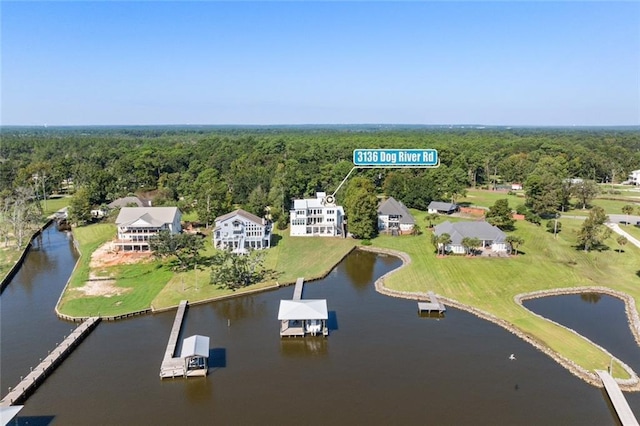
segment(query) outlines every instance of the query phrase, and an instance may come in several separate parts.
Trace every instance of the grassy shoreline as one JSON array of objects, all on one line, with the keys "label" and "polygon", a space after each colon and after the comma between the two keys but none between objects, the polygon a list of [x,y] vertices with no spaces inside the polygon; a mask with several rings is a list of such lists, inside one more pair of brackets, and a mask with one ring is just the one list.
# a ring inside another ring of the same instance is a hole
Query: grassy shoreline
[{"label": "grassy shoreline", "polygon": [[[612,357],[608,351],[574,332],[534,313],[523,307],[520,301],[532,295],[547,295],[589,291],[605,292],[625,300],[629,321],[638,316],[640,250],[628,243],[620,253],[614,236],[607,241],[608,250],[586,253],[573,247],[581,222],[577,219],[562,219],[563,228],[556,238],[542,227],[525,222],[518,222],[514,233],[525,240],[521,254],[506,259],[456,256],[436,257],[427,231],[419,236],[401,237],[380,236],[372,240],[372,246],[363,249],[382,250],[392,254],[405,253],[403,266],[380,278],[376,284],[384,294],[395,297],[417,298],[432,290],[452,306],[467,311],[501,326],[543,351],[574,374],[597,387],[601,383],[593,374],[594,369],[607,369]],[[167,272],[155,261],[136,269],[129,266],[103,272],[115,277],[116,286],[133,289],[120,299],[103,297],[99,300],[75,302],[65,299],[67,292],[85,283],[88,276],[88,259],[98,243],[90,238],[80,243],[82,254],[81,263],[70,279],[59,306],[61,312],[75,316],[116,314],[128,314],[134,309],[165,310],[177,305],[182,298],[196,304],[268,290],[294,282],[299,275],[308,280],[323,278],[350,252],[358,246],[358,242],[350,239],[312,238],[291,238],[285,231],[276,234],[274,247],[267,252],[264,266],[278,272],[276,277],[239,291],[223,290],[209,284],[208,271],[200,270],[178,273]],[[625,390],[640,391],[640,384],[636,373],[617,359],[612,372]],[[479,205],[491,204],[500,194],[476,191],[466,198]],[[417,223],[426,228],[425,212],[414,211]],[[152,279],[152,284],[136,285],[135,279]],[[640,345],[640,325],[636,325],[635,335]],[[95,232],[93,238],[104,238],[100,232]],[[142,287],[149,287],[148,292],[142,292]],[[139,296],[131,297],[138,290]]]}]

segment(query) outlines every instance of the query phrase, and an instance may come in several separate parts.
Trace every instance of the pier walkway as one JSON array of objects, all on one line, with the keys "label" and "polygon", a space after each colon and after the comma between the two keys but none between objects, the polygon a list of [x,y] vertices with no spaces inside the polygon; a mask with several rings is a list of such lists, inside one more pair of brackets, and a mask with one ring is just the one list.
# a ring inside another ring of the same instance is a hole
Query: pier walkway
[{"label": "pier walkway", "polygon": [[301,300],[302,298],[302,294],[304,282],[304,278],[302,277],[298,277],[300,278],[297,278],[295,286],[294,293],[292,300]]},{"label": "pier walkway", "polygon": [[95,327],[100,321],[100,317],[90,317],[81,324],[68,336],[34,369],[14,388],[0,401],[0,407],[7,407],[24,401],[45,379],[75,348]]},{"label": "pier walkway", "polygon": [[617,383],[607,371],[600,370],[596,370],[596,372],[600,377],[603,383],[609,397],[621,423],[624,426],[640,426]]},{"label": "pier walkway", "polygon": [[446,311],[445,305],[439,301],[434,293],[430,291],[428,294],[430,302],[418,302],[418,312],[437,312],[441,314]]},{"label": "pier walkway", "polygon": [[174,357],[178,340],[180,333],[185,312],[188,304],[187,300],[182,300],[179,305],[171,331],[169,339],[161,366],[160,373],[160,378],[166,378],[183,377],[185,372],[182,358],[178,357]]}]

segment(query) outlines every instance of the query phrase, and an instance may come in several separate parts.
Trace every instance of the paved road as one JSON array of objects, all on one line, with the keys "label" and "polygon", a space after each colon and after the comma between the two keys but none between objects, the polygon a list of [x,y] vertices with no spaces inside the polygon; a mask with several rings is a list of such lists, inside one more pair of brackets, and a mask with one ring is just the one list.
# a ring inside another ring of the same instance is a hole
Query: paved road
[{"label": "paved road", "polygon": [[626,237],[629,242],[633,244],[637,247],[640,248],[640,240],[637,239],[626,232],[616,223],[607,223],[607,226],[620,235]]}]

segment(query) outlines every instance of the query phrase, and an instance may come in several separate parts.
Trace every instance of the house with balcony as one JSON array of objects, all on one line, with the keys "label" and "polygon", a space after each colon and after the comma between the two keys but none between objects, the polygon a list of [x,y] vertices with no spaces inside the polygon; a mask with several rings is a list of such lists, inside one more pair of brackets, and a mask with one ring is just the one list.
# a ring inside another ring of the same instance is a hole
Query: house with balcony
[{"label": "house with balcony", "polygon": [[383,201],[378,208],[378,230],[382,233],[388,233],[393,235],[412,234],[415,224],[415,220],[405,205],[391,197],[389,198]]},{"label": "house with balcony", "polygon": [[149,238],[163,230],[167,230],[173,234],[177,234],[181,232],[181,211],[176,207],[122,207],[116,219],[117,231],[117,238],[113,243],[115,250],[128,251],[150,251]]},{"label": "house with balcony", "polygon": [[213,233],[213,243],[215,248],[224,250],[229,249],[237,253],[245,253],[249,250],[258,250],[270,248],[271,236],[271,224],[265,219],[252,214],[241,209],[239,209],[221,216],[215,219],[215,227]]},{"label": "house with balcony", "polygon": [[331,237],[340,236],[344,237],[346,235],[344,218],[344,211],[342,206],[335,205],[334,197],[323,192],[317,192],[315,198],[293,200],[293,208],[290,212],[290,236],[316,236]]},{"label": "house with balcony", "polygon": [[628,178],[628,180],[631,184],[636,185],[640,185],[640,170],[635,170],[631,172]]}]

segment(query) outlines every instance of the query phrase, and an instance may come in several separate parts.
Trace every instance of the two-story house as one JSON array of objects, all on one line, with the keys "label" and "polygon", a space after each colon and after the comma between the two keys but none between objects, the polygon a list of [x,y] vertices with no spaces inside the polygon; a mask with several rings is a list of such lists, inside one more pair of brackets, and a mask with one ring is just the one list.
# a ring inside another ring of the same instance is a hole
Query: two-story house
[{"label": "two-story house", "polygon": [[271,240],[271,224],[264,219],[243,210],[239,209],[221,216],[215,219],[215,227],[213,233],[213,243],[215,248],[222,249],[230,249],[235,252],[244,253],[250,249],[257,250],[269,248]]},{"label": "two-story house", "polygon": [[176,207],[122,207],[116,220],[117,230],[117,238],[114,244],[115,250],[130,251],[146,251],[150,250],[148,241],[151,236],[155,235],[163,230],[167,230],[174,234],[181,233],[181,211]]},{"label": "two-story house", "polygon": [[342,206],[337,206],[332,196],[328,196],[323,192],[317,192],[316,198],[293,200],[293,208],[290,212],[290,236],[345,236],[344,223],[344,211]]},{"label": "two-story house", "polygon": [[395,234],[409,234],[413,231],[415,224],[415,220],[404,204],[396,200],[392,197],[390,197],[382,202],[378,208],[378,228],[380,232]]}]

